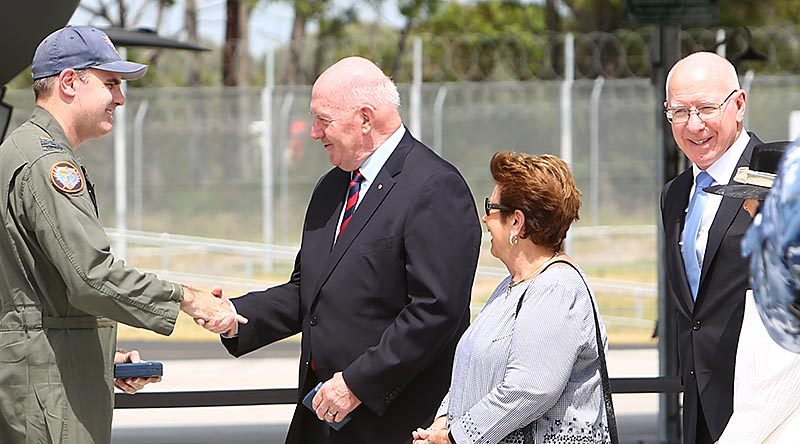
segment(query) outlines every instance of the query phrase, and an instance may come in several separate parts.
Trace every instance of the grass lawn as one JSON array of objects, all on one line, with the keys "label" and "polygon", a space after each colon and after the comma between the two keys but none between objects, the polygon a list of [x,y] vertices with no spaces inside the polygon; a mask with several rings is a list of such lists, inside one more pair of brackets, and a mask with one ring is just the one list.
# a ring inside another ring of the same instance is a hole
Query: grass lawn
[{"label": "grass lawn", "polygon": [[[656,280],[655,241],[654,236],[631,236],[623,234],[610,236],[584,237],[574,240],[572,254],[591,279],[602,279],[644,283],[652,285]],[[652,297],[637,297],[629,294],[611,293],[595,290],[601,313],[605,317],[611,344],[654,344],[652,337],[657,311],[657,299]],[[245,263],[242,258],[232,255],[211,255],[189,250],[182,251],[176,249],[169,252],[169,269],[196,273],[201,270],[215,276],[235,276],[269,282],[286,282],[292,266],[290,261],[276,262],[272,272],[267,273],[260,269],[260,262],[251,260]],[[169,338],[141,329],[120,325],[119,336],[120,340],[154,341],[169,340],[192,341],[218,341],[218,336],[207,332],[182,313],[179,317],[174,333]],[[473,317],[502,278],[495,276],[478,276],[474,282],[472,294]],[[145,249],[130,248],[128,262],[133,266],[159,270],[161,256]],[[479,264],[505,273],[504,265],[489,253],[489,244],[485,241]],[[236,296],[248,292],[247,288],[227,285],[225,289],[227,296]],[[194,285],[202,291],[210,291],[212,285]],[[147,254],[137,255],[137,250]],[[246,268],[247,276],[242,274]]]}]

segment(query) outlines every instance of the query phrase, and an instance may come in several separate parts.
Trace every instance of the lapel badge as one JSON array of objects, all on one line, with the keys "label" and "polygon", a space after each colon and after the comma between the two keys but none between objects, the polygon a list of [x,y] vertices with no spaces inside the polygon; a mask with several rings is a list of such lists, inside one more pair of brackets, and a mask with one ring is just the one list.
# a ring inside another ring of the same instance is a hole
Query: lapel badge
[{"label": "lapel badge", "polygon": [[381,184],[380,182],[377,186],[378,191],[379,190],[382,190],[383,186],[382,182]]},{"label": "lapel badge", "polygon": [[72,162],[66,161],[59,161],[50,168],[50,176],[51,182],[56,189],[62,192],[70,194],[76,194],[82,192],[85,186],[85,182],[78,169]]}]

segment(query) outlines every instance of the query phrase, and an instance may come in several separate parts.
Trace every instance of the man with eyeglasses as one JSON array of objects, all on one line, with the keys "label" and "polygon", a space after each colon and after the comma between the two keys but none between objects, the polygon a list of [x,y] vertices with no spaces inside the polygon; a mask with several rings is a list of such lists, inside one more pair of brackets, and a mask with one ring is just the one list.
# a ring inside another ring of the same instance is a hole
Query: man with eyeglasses
[{"label": "man with eyeglasses", "polygon": [[661,210],[666,240],[666,272],[669,292],[677,305],[678,347],[684,389],[683,406],[683,432],[685,444],[713,443],[720,437],[733,411],[733,386],[735,357],[743,318],[745,293],[748,287],[748,266],[741,254],[741,239],[752,218],[742,209],[742,200],[707,193],[702,189],[712,185],[728,184],[739,167],[748,166],[753,147],[762,142],[752,133],[748,133],[743,126],[747,94],[740,88],[735,68],[725,59],[713,53],[698,52],[678,61],[668,74],[665,107],[666,118],[670,121],[675,142],[693,165],[665,185],[661,197]]}]

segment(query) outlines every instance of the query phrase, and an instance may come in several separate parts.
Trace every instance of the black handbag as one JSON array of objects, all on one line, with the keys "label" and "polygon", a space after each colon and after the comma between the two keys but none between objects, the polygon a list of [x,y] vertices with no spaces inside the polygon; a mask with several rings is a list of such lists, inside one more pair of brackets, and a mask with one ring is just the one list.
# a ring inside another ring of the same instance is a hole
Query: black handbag
[{"label": "black handbag", "polygon": [[[600,364],[601,381],[603,393],[605,410],[606,410],[608,430],[611,444],[619,444],[617,427],[612,398],[604,349],[600,332],[598,313],[588,285],[579,270],[571,262],[559,259],[551,262],[543,269],[541,270],[540,274],[552,265],[558,263],[563,263],[568,265],[576,271],[583,282],[590,296],[594,317],[597,347]],[[524,439],[524,444],[533,444],[533,424],[531,423],[521,429]],[[515,319],[521,309],[524,298],[527,292],[527,289],[520,298],[517,305],[515,315]]]}]

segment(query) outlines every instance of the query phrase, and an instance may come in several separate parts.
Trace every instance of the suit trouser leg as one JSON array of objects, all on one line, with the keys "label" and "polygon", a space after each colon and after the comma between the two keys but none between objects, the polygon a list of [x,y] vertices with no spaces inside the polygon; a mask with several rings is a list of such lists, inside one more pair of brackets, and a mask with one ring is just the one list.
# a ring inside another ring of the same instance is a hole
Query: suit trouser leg
[{"label": "suit trouser leg", "polygon": [[707,425],[703,408],[698,396],[697,422],[696,435],[696,444],[714,444],[714,441],[711,435]]},{"label": "suit trouser leg", "polygon": [[[297,415],[293,423],[287,438],[287,443],[318,444],[326,444],[330,443],[330,428],[322,421],[317,418],[315,413],[310,410],[303,405],[299,405]],[[307,377],[303,389],[303,396],[314,387],[318,384],[318,379],[313,371],[308,371]]]}]

